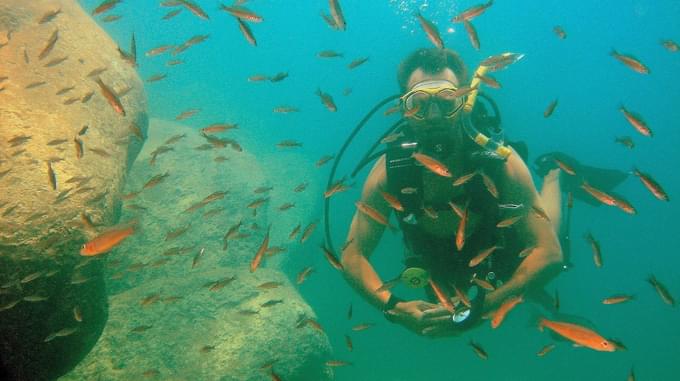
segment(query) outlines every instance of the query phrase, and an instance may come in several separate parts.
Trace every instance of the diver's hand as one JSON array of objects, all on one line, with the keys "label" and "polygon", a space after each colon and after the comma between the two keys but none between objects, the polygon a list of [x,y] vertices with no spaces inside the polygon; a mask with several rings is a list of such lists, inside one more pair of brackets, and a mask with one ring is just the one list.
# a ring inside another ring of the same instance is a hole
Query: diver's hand
[{"label": "diver's hand", "polygon": [[423,336],[432,338],[456,336],[460,335],[463,331],[460,327],[456,327],[452,322],[452,316],[451,312],[441,306],[437,306],[436,308],[423,312],[423,320],[430,322],[430,324],[424,327],[421,333]]},{"label": "diver's hand", "polygon": [[433,322],[432,324],[424,328],[422,334],[427,337],[446,337],[459,335],[463,332],[480,324],[484,308],[484,304],[486,297],[486,293],[480,290],[477,295],[471,302],[471,308],[456,309],[456,313],[452,315],[449,311],[441,307],[437,309],[424,312],[424,320]]},{"label": "diver's hand", "polygon": [[420,300],[406,301],[397,303],[393,309],[385,311],[386,316],[391,321],[399,324],[419,335],[424,335],[423,330],[427,327],[437,324],[441,321],[446,321],[450,324],[450,316],[452,315],[445,310],[448,314],[448,318],[439,313],[433,313],[432,311],[443,309],[439,305]]}]

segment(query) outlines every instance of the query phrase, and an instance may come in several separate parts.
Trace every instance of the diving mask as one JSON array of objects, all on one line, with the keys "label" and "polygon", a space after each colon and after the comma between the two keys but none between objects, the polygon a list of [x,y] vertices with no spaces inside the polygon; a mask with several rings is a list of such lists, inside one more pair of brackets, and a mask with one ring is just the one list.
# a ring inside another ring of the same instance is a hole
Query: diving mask
[{"label": "diving mask", "polygon": [[442,114],[444,118],[452,118],[464,105],[463,97],[457,95],[458,88],[452,83],[446,80],[429,80],[418,83],[409,91],[400,98],[405,115],[420,120],[425,119],[429,109],[434,102]]}]

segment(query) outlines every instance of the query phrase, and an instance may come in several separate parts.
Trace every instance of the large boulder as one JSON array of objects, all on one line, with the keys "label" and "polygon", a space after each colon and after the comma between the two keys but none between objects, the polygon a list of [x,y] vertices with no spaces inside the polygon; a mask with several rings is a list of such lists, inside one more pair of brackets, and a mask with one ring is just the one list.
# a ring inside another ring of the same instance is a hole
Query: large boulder
[{"label": "large boulder", "polygon": [[[326,380],[332,377],[331,370],[323,363],[330,358],[331,350],[328,338],[314,323],[316,316],[282,271],[285,258],[295,256],[298,246],[288,239],[290,222],[304,219],[311,211],[308,205],[291,198],[292,190],[280,185],[292,183],[290,178],[280,181],[262,168],[259,160],[248,149],[251,145],[242,141],[239,129],[203,136],[196,130],[177,123],[151,119],[147,142],[133,166],[123,196],[122,220],[138,220],[139,230],[105,258],[110,307],[108,324],[94,349],[64,380],[101,379],[139,379],[145,377],[176,380],[267,380],[271,370],[263,365],[273,364],[273,370],[284,379],[307,380]],[[270,250],[255,273],[249,270],[249,264],[263,242],[270,224],[269,247],[289,246],[288,251]],[[287,156],[290,171],[285,175],[303,179],[304,166],[292,156]],[[283,211],[279,210],[280,203],[296,201],[296,207]],[[159,182],[149,187],[151,179],[161,177]]]},{"label": "large boulder", "polygon": [[[120,195],[129,167],[141,149],[147,125],[146,99],[142,83],[131,64],[122,58],[117,45],[73,0],[36,1],[4,0],[0,3],[0,345],[0,361],[13,379],[53,379],[65,373],[84,357],[99,337],[108,316],[101,261],[88,261],[79,255],[79,247],[103,229],[118,222],[120,215]],[[99,79],[123,105],[116,111],[95,79]]]}]

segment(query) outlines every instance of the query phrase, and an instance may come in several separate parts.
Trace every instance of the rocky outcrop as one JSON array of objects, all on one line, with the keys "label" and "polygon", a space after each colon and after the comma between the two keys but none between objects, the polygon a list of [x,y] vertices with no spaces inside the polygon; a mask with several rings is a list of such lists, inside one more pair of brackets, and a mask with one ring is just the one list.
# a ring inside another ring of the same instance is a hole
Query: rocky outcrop
[{"label": "rocky outcrop", "polygon": [[[147,126],[146,101],[142,83],[131,64],[121,58],[117,44],[72,0],[37,1],[5,0],[0,3],[0,172],[0,348],[0,360],[13,379],[54,379],[72,368],[94,345],[106,321],[106,297],[100,261],[84,261],[79,254],[79,246],[95,235],[101,227],[116,224],[120,215],[120,194],[128,169],[141,149]],[[119,98],[120,106],[113,107],[97,79],[110,91],[109,99]]]},{"label": "rocky outcrop", "polygon": [[[176,123],[151,119],[147,143],[131,171],[123,196],[122,221],[137,220],[140,229],[116,250],[105,257],[108,289],[110,296],[109,322],[93,351],[64,380],[99,379],[138,379],[142,378],[182,380],[268,380],[271,369],[284,379],[307,380],[326,380],[331,378],[331,370],[323,364],[330,356],[331,348],[326,334],[314,325],[315,314],[282,272],[285,257],[295,256],[296,244],[289,239],[290,223],[309,213],[310,208],[302,204],[285,211],[279,211],[279,204],[292,201],[292,190],[280,186],[291,183],[290,178],[306,178],[299,173],[304,170],[293,157],[288,157],[290,168],[284,180],[278,181],[263,170],[261,163],[242,143],[239,131],[227,131],[205,137],[195,130]],[[248,265],[262,243],[271,223],[269,248],[290,247],[287,251],[270,250],[257,270],[251,274]],[[150,187],[150,181],[160,176],[164,179]]]},{"label": "rocky outcrop", "polygon": [[[297,380],[330,380],[330,370],[323,364],[330,356],[330,344],[325,334],[306,320],[315,318],[313,311],[301,298],[283,274],[269,269],[259,269],[254,275],[245,269],[233,270],[218,268],[196,271],[189,276],[159,278],[110,298],[109,321],[100,340],[87,358],[62,380],[87,380],[91,379],[128,380],[147,378],[169,380],[268,380],[272,370],[284,379]],[[272,289],[257,288],[265,282],[277,282],[282,285]]]}]

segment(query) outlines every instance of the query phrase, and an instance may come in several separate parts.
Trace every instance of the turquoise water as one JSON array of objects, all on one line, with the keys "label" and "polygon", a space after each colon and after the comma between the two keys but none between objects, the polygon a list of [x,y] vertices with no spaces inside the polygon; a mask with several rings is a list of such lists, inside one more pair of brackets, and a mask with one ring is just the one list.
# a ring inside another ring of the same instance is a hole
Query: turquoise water
[{"label": "turquoise water", "polygon": [[[334,357],[354,364],[336,370],[337,380],[624,380],[633,365],[640,380],[677,379],[680,331],[678,310],[664,304],[644,279],[653,272],[675,295],[680,295],[678,215],[676,196],[680,193],[680,181],[676,174],[680,88],[680,53],[668,52],[659,42],[660,38],[680,41],[680,2],[670,0],[573,2],[555,1],[499,1],[473,22],[481,39],[481,51],[474,51],[462,26],[447,20],[477,1],[341,1],[348,28],[343,33],[329,29],[318,14],[329,10],[325,1],[250,1],[245,5],[264,17],[264,22],[250,25],[259,46],[248,45],[231,16],[217,10],[217,1],[197,1],[211,17],[207,22],[184,11],[168,22],[160,19],[170,9],[159,6],[157,1],[125,1],[109,13],[124,16],[114,23],[100,23],[122,47],[127,47],[133,30],[137,40],[140,76],[144,79],[160,73],[168,74],[165,80],[146,84],[150,116],[170,120],[186,109],[199,108],[201,112],[184,123],[200,128],[217,121],[238,122],[242,139],[258,143],[245,148],[256,154],[275,150],[274,144],[287,138],[303,142],[302,152],[313,164],[321,155],[335,153],[351,129],[376,102],[398,91],[395,77],[398,63],[414,49],[431,46],[412,13],[417,10],[438,25],[446,45],[461,53],[471,71],[482,58],[507,51],[525,53],[525,59],[496,75],[504,88],[491,92],[501,108],[507,137],[528,142],[531,160],[540,154],[560,149],[587,164],[629,171],[634,165],[654,176],[670,195],[670,203],[659,202],[632,176],[616,190],[639,210],[634,217],[607,206],[593,207],[577,202],[572,215],[573,269],[560,275],[546,289],[559,289],[562,312],[586,317],[606,336],[621,339],[629,349],[623,352],[601,353],[559,342],[555,350],[542,359],[535,353],[553,339],[527,324],[535,307],[524,306],[511,315],[501,328],[493,331],[485,325],[458,338],[429,340],[385,321],[381,314],[361,300],[334,269],[325,265],[315,242],[322,240],[320,227],[307,245],[296,249],[314,260],[318,270],[299,290],[314,309],[334,346]],[[399,236],[387,232],[372,261],[384,279],[401,271],[402,247]],[[337,172],[344,175],[380,133],[397,119],[377,114],[347,153]],[[360,186],[333,198],[332,232],[336,246],[343,242]],[[143,53],[162,44],[178,44],[199,33],[210,37],[177,57],[186,62],[173,68],[165,66],[170,56],[144,57]],[[643,115],[655,135],[652,139],[636,133],[617,109],[620,104]],[[650,75],[637,74],[608,55],[611,49],[640,58],[652,70]],[[591,230],[601,243],[605,267],[596,269],[583,234]],[[614,293],[631,293],[638,298],[631,303],[611,306],[601,305],[601,299]],[[272,75],[288,71],[289,77],[279,83],[256,83],[246,80],[256,74]],[[318,88],[332,95],[339,110],[335,113],[328,112],[314,93]],[[486,361],[478,359],[467,344],[469,339],[482,344],[490,356]],[[632,151],[613,142],[615,136],[631,135],[637,145]],[[556,97],[560,102],[550,119],[543,118],[543,109]],[[300,113],[276,114],[271,109],[283,105],[299,107]],[[316,58],[322,49],[343,52],[344,58]],[[351,71],[345,67],[353,59],[369,56],[369,62]],[[352,325],[372,321],[377,326],[361,332],[351,332]],[[561,24],[569,37],[558,40],[551,28]],[[306,262],[287,264],[291,280]],[[325,166],[314,180],[324,184],[331,166]],[[353,338],[354,352],[347,351],[343,340],[346,333]],[[100,1],[81,1],[86,10],[92,10]],[[346,319],[349,303],[354,307],[352,321]],[[321,218],[322,196],[318,196],[317,218]],[[291,179],[291,188],[305,179]],[[356,180],[361,185],[365,171]]]}]

